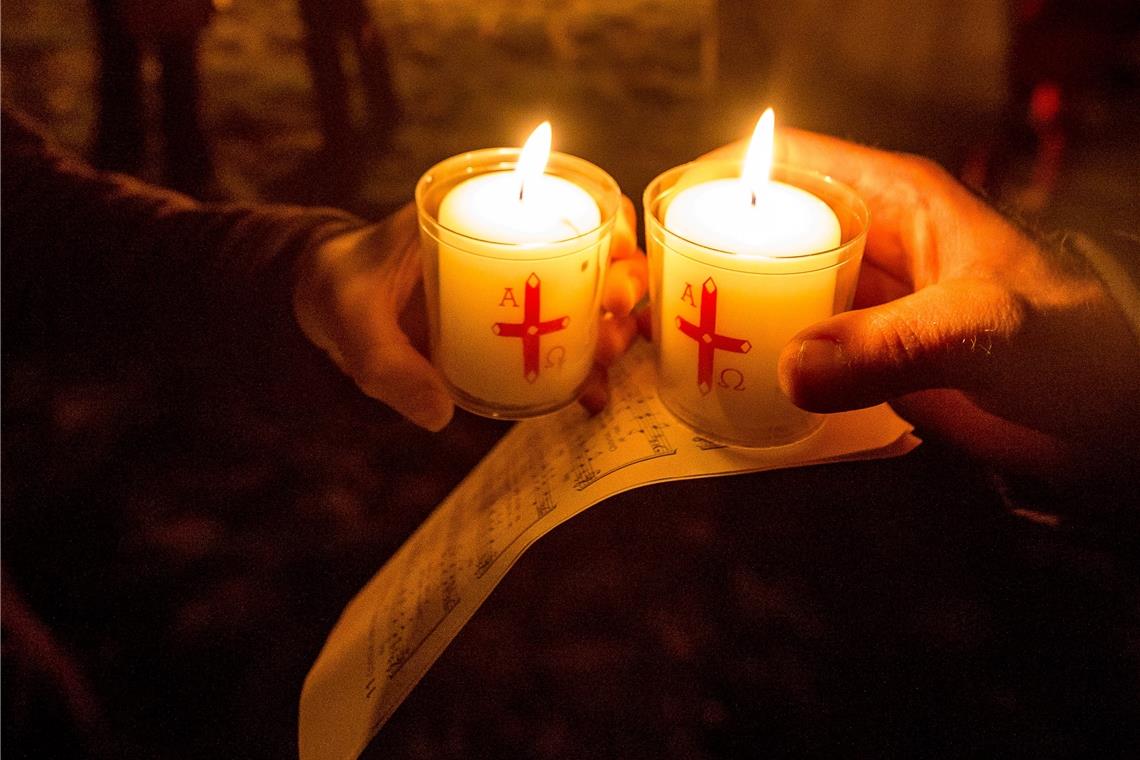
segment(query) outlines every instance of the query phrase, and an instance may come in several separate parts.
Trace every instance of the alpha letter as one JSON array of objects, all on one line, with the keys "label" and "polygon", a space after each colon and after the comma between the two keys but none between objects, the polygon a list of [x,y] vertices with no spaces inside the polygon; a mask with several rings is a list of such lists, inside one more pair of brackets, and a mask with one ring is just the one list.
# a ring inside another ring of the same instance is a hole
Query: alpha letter
[{"label": "alpha letter", "polygon": [[684,291],[681,297],[681,301],[687,301],[691,306],[696,307],[694,298],[692,285],[690,283],[686,283]]},{"label": "alpha letter", "polygon": [[509,301],[512,306],[516,308],[519,306],[513,292],[513,288],[509,287],[506,287],[501,300],[499,306],[504,306]]}]

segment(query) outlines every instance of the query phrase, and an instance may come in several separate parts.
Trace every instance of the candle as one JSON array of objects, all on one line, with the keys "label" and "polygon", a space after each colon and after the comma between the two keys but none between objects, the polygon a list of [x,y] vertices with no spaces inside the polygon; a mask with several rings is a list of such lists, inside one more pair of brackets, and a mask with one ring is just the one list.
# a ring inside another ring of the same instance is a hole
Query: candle
[{"label": "candle", "polygon": [[819,426],[821,417],[796,409],[779,388],[775,369],[781,349],[797,331],[848,306],[863,239],[845,245],[841,220],[832,205],[804,187],[835,197],[841,189],[826,179],[781,166],[779,172],[796,182],[772,181],[773,116],[770,108],[759,121],[743,166],[720,162],[700,162],[665,173],[646,190],[647,231],[651,262],[660,395],[675,415],[713,441],[751,446],[783,445],[803,438]]},{"label": "candle", "polygon": [[815,253],[837,247],[840,241],[840,227],[838,217],[826,203],[806,190],[770,179],[774,133],[774,111],[768,108],[758,122],[739,177],[713,180],[699,183],[681,190],[669,205],[665,219],[665,228],[675,235],[704,247],[743,257],[767,256],[784,257]]},{"label": "candle", "polygon": [[[547,244],[576,237],[597,228],[601,220],[599,206],[587,191],[566,179],[544,173],[550,151],[552,132],[549,122],[542,122],[527,140],[514,170],[487,173],[464,180],[444,197],[438,212],[439,226],[475,241],[488,241],[493,244]],[[484,251],[493,252],[493,246],[478,246]],[[524,256],[517,251],[510,255]]]},{"label": "candle", "polygon": [[619,190],[607,175],[583,161],[557,153],[554,157],[567,176],[547,173],[551,141],[551,126],[544,122],[529,138],[513,166],[504,165],[504,151],[483,151],[450,159],[426,174],[417,193],[425,244],[425,278],[429,287],[429,313],[433,318],[433,358],[460,405],[481,414],[510,418],[532,416],[557,409],[575,399],[592,366],[600,311],[600,295]]}]

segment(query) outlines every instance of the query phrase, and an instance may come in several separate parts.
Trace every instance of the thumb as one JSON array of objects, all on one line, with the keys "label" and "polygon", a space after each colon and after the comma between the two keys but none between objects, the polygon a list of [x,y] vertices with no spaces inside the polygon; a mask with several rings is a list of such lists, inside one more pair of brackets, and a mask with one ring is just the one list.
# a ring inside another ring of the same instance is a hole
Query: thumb
[{"label": "thumb", "polygon": [[1009,339],[1022,325],[1024,309],[1019,299],[1007,289],[988,280],[954,280],[933,285],[905,297],[870,308],[842,313],[809,327],[797,334],[782,350],[778,367],[780,386],[796,405],[814,412],[835,412],[871,406],[904,394],[932,388],[956,388],[968,391],[984,389],[996,378],[998,362],[1004,357]]},{"label": "thumb", "polygon": [[439,431],[449,423],[454,410],[453,403],[438,371],[410,343],[402,333],[396,336],[385,336],[383,343],[376,343],[367,351],[358,351],[339,357],[344,364],[343,368],[365,394],[384,403],[414,423],[431,431]]}]

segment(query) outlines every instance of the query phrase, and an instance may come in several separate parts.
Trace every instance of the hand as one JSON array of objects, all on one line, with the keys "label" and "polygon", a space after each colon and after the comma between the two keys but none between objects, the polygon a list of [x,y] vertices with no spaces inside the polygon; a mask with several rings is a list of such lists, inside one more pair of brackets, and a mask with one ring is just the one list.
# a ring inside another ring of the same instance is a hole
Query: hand
[{"label": "hand", "polygon": [[630,198],[623,196],[620,210],[615,223],[610,253],[610,262],[603,288],[602,304],[603,310],[594,367],[589,380],[580,397],[581,404],[593,414],[603,410],[609,399],[607,368],[627,350],[638,334],[638,318],[633,311],[646,293],[648,278],[646,257],[636,244],[636,213]]},{"label": "hand", "polygon": [[[940,167],[922,158],[879,151],[802,131],[784,130],[776,140],[781,161],[827,173],[855,188],[869,205],[871,221],[854,309],[800,331],[783,350],[779,363],[780,383],[795,404],[819,413],[847,410],[892,400],[911,420],[983,458],[1038,476],[1085,476],[1135,464],[1140,447],[1140,352],[1122,310],[1081,257],[1045,248],[960,185]],[[717,153],[722,157],[743,151],[735,144]]]},{"label": "hand", "polygon": [[[306,336],[326,353],[366,394],[386,404],[416,424],[435,432],[445,427],[455,411],[442,377],[421,352],[426,342],[426,323],[419,284],[422,274],[418,225],[414,204],[409,204],[380,223],[333,238],[320,246],[300,263],[294,298],[295,315]],[[647,277],[644,257],[636,247],[633,205],[625,198],[615,226],[609,266],[603,292],[604,317],[601,325],[595,369],[581,399],[584,405],[596,412],[608,399],[605,368],[629,346],[637,330],[631,311],[645,292]],[[416,335],[414,341],[405,328]]]}]

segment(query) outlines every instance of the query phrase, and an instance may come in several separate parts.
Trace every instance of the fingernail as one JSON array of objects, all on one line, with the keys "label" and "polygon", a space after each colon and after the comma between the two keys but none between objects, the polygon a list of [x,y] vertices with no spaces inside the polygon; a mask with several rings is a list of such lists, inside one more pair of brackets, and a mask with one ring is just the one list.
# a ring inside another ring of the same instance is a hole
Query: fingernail
[{"label": "fingernail", "polygon": [[642,286],[631,278],[626,278],[621,284],[619,289],[613,290],[607,301],[606,308],[612,313],[622,318],[631,313],[641,298]]},{"label": "fingernail", "polygon": [[608,402],[608,392],[603,388],[592,388],[583,394],[579,399],[580,404],[584,407],[590,416],[594,416],[604,410]]},{"label": "fingernail", "polygon": [[785,394],[798,405],[810,408],[818,404],[817,391],[824,390],[831,385],[836,375],[844,371],[847,365],[847,361],[840,343],[829,339],[810,339],[801,342],[798,349],[793,352],[786,352],[781,358],[778,371],[780,385]]},{"label": "fingernail", "polygon": [[449,398],[443,397],[437,392],[427,391],[421,391],[409,397],[404,405],[404,413],[412,422],[433,432],[437,432],[445,427],[450,421],[455,408]]},{"label": "fingernail", "polygon": [[605,408],[609,400],[609,390],[604,371],[595,365],[593,375],[579,397],[579,402],[591,416],[598,414]]},{"label": "fingernail", "polygon": [[846,366],[846,359],[840,344],[835,341],[826,339],[810,339],[802,342],[800,348],[797,361],[797,372],[808,376],[833,373],[842,369]]},{"label": "fingernail", "polygon": [[628,315],[635,309],[641,298],[644,291],[644,287],[642,283],[631,279],[627,284],[626,289],[626,297],[624,305],[625,310],[622,316]]}]

